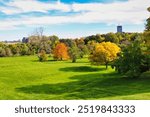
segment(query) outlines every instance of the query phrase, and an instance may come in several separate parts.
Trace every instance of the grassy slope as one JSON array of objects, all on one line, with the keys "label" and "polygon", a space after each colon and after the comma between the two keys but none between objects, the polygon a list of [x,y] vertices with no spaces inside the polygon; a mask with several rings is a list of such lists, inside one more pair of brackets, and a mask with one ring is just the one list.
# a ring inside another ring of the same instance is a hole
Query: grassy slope
[{"label": "grassy slope", "polygon": [[110,68],[106,71],[104,66],[96,67],[89,64],[86,58],[80,60],[76,63],[72,63],[69,61],[62,61],[64,62],[56,61],[50,61],[42,63],[37,61],[37,56],[32,56],[28,57],[20,57],[0,58],[0,99],[150,99],[150,78],[144,79],[134,79],[122,78]]}]

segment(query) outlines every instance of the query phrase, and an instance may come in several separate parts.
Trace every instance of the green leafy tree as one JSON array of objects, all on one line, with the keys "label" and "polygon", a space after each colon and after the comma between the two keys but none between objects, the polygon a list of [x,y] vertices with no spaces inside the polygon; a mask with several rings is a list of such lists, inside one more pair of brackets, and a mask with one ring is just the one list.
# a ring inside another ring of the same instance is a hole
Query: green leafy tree
[{"label": "green leafy tree", "polygon": [[90,55],[91,54],[92,54],[94,50],[97,43],[96,42],[92,40],[93,41],[89,41],[87,45],[87,47]]},{"label": "green leafy tree", "polygon": [[11,57],[9,56],[13,56],[13,55],[10,48],[6,47],[8,48],[5,48],[6,56]]},{"label": "green leafy tree", "polygon": [[136,40],[136,41],[132,43],[132,44],[125,48],[124,49],[117,60],[114,63],[114,65],[117,71],[120,73],[126,74],[129,77],[136,77],[140,76],[140,74],[148,70],[149,68],[149,60],[147,58],[147,53],[144,52],[145,48],[146,49],[144,44],[140,41],[142,40]]},{"label": "green leafy tree", "polygon": [[16,56],[20,55],[20,49],[19,44],[13,44],[9,45],[10,48],[13,54],[14,55],[18,55]]},{"label": "green leafy tree", "polygon": [[103,35],[97,34],[95,35],[89,36],[84,39],[85,44],[88,44],[89,41],[94,41],[99,43],[105,41],[105,39]]},{"label": "green leafy tree", "polygon": [[78,57],[79,59],[79,49],[76,44],[75,42],[74,45],[72,45],[69,49],[69,54],[70,58],[72,61],[72,63],[75,63],[77,59]]},{"label": "green leafy tree", "polygon": [[23,55],[27,55],[29,50],[28,46],[27,45],[23,43],[23,44],[20,45],[20,54]]},{"label": "green leafy tree", "polygon": [[86,46],[83,38],[79,39],[77,39],[75,40],[76,44],[79,49],[80,58],[83,58],[85,56],[83,55],[88,55],[89,53],[87,46]]},{"label": "green leafy tree", "polygon": [[48,40],[50,40],[50,43],[51,51],[52,53],[54,49],[59,42],[59,38],[57,36],[53,35],[54,36],[50,36],[49,35]]},{"label": "green leafy tree", "polygon": [[116,34],[113,33],[109,33],[105,35],[105,40],[106,42],[119,43],[119,39]]}]

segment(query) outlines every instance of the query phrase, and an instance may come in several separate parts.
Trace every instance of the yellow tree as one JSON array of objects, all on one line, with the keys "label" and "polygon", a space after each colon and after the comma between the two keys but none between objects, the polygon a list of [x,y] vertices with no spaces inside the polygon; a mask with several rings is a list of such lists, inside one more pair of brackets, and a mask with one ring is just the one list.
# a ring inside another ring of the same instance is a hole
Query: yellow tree
[{"label": "yellow tree", "polygon": [[109,42],[104,42],[97,44],[94,51],[93,52],[90,56],[89,58],[92,64],[96,65],[105,64],[106,66],[106,70],[108,67],[108,63],[111,62],[116,59],[117,55],[120,51],[120,49],[116,44]]}]

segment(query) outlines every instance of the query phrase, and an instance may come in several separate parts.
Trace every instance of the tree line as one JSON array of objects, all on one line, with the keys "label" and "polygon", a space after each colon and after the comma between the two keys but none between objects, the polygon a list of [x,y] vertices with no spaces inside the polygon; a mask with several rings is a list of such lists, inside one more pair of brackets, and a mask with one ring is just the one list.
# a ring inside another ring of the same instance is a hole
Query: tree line
[{"label": "tree line", "polygon": [[53,36],[36,35],[32,35],[26,39],[23,43],[9,44],[0,42],[0,57],[15,56],[32,55],[37,54],[42,50],[43,50],[47,53],[45,54],[53,54],[53,51],[57,44],[60,43],[64,43],[69,49],[71,51],[69,52],[74,51],[76,54],[78,49],[80,53],[79,56],[82,57],[86,54],[92,53],[95,43],[108,42],[117,43],[115,44],[123,46],[132,43],[139,35],[143,35],[140,33],[109,33],[107,34],[100,34],[89,36],[84,38],[76,39],[60,39],[56,36],[55,35]]}]

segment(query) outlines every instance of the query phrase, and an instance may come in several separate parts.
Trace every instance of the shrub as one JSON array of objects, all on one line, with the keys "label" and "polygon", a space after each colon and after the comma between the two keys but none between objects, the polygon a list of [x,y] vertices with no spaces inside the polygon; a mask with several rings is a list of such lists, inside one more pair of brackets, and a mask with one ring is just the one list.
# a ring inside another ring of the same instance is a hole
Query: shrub
[{"label": "shrub", "polygon": [[39,61],[42,62],[47,61],[48,57],[46,54],[45,50],[41,50],[38,54]]},{"label": "shrub", "polygon": [[0,47],[0,57],[5,57],[6,56],[6,52],[5,49]]},{"label": "shrub", "polygon": [[6,54],[6,56],[11,57],[9,56],[13,56],[12,52],[10,48],[6,48],[5,50]]}]

